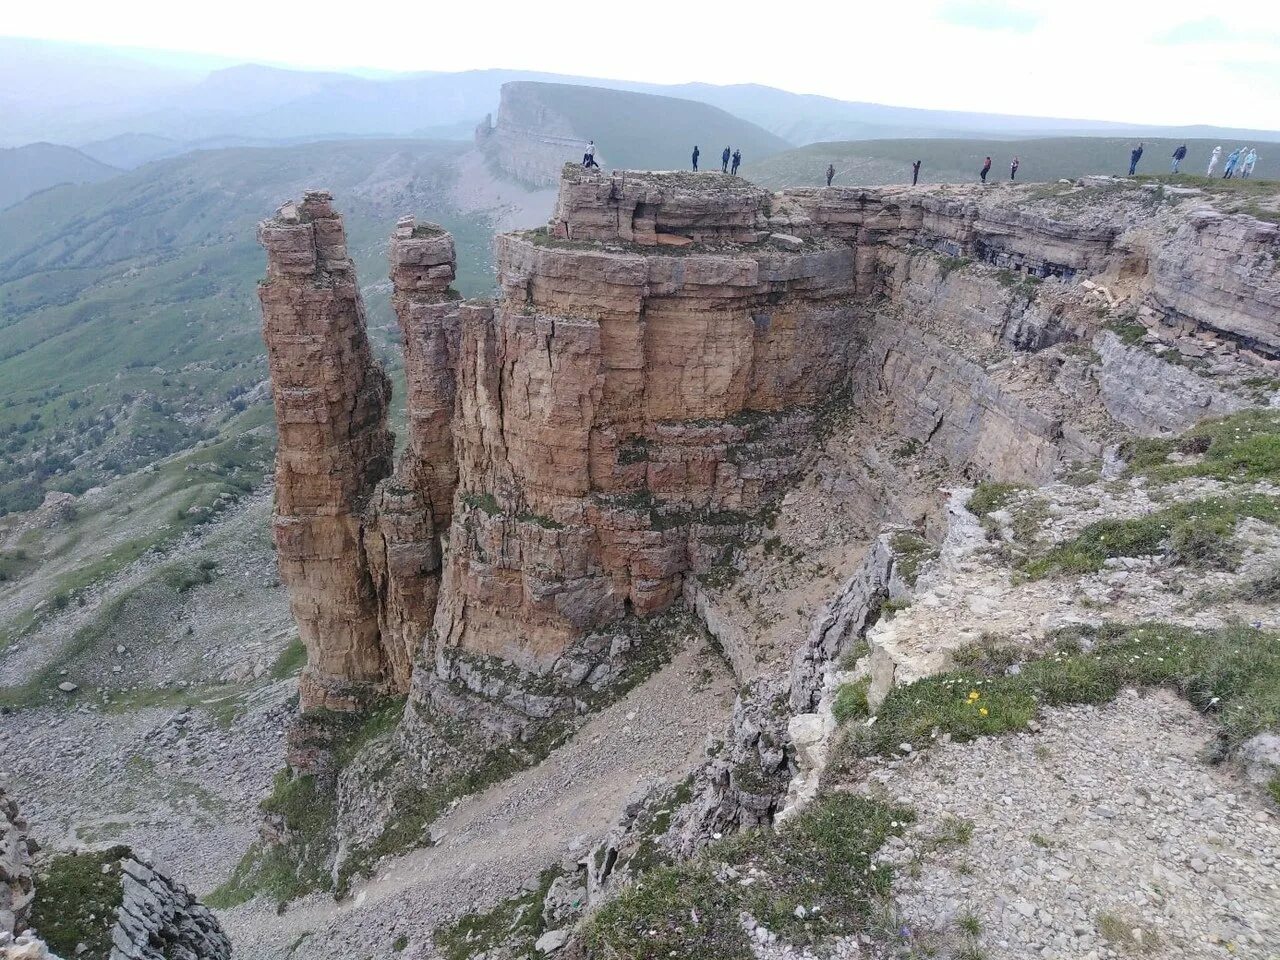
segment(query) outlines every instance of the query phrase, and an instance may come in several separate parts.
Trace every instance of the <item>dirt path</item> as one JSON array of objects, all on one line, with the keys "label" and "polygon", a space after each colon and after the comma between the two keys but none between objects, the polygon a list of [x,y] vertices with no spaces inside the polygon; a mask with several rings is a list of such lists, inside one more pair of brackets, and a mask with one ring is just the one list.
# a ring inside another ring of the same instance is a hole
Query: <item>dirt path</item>
[{"label": "dirt path", "polygon": [[239,958],[392,956],[391,944],[401,934],[411,940],[402,957],[432,957],[430,931],[444,919],[510,897],[548,865],[582,856],[614,823],[637,786],[648,781],[678,782],[699,760],[708,737],[723,733],[731,708],[735,684],[721,661],[713,653],[686,651],[619,702],[591,717],[573,738],[541,764],[463,802],[435,825],[440,844],[399,857],[340,905],[321,895],[302,900],[281,917],[264,905],[250,904],[221,915]]}]

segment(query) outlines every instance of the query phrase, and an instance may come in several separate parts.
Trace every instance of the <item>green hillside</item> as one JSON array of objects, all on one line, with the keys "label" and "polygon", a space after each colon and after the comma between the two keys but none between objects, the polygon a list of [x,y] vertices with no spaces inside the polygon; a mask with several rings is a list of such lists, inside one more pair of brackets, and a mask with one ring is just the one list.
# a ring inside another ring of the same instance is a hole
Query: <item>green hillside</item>
[{"label": "green hillside", "polygon": [[451,210],[447,198],[461,144],[429,141],[346,141],[285,148],[208,151],[157,162],[101,183],[53,188],[0,213],[0,397],[0,513],[34,506],[49,488],[78,492],[210,436],[222,420],[266,396],[248,392],[267,378],[255,284],[264,271],[264,256],[255,239],[256,223],[284,200],[314,186],[331,189],[348,220],[350,244],[366,288],[375,338],[384,348],[395,337],[388,302],[385,245],[397,217],[409,212],[443,222],[458,238],[461,291],[477,294],[491,286],[489,222]]},{"label": "green hillside", "polygon": [[[837,185],[867,185],[910,182],[912,160],[921,159],[921,183],[976,182],[985,155],[993,157],[992,180],[1009,179],[1009,162],[1014,155],[1020,157],[1019,180],[1040,181],[1094,174],[1127,174],[1130,150],[1136,145],[1136,140],[1115,138],[1069,137],[1010,141],[963,139],[919,139],[854,141],[819,143],[778,154],[750,167],[750,179],[773,188],[824,184],[827,164],[835,164]],[[1181,166],[1184,173],[1204,175],[1212,150],[1220,141],[1147,139],[1138,173],[1168,174],[1171,154],[1181,141],[1187,143],[1188,156]],[[1259,154],[1254,177],[1275,178],[1280,175],[1280,149],[1274,144],[1224,142],[1223,158],[1238,146],[1254,146]],[[1220,175],[1224,166],[1221,161],[1216,172]]]},{"label": "green hillside", "polygon": [[73,148],[49,143],[33,143],[20,147],[0,150],[0,210],[17,203],[37,192],[59,184],[87,183],[104,180],[119,174],[120,170],[97,160]]},{"label": "green hillside", "polygon": [[701,146],[703,167],[718,165],[720,151],[727,145],[741,150],[746,165],[788,149],[788,142],[756,125],[708,104],[683,99],[595,87],[552,83],[517,82],[505,85],[504,96],[519,112],[513,119],[529,130],[540,127],[539,109],[544,106],[568,120],[575,134],[584,141],[594,139],[607,166],[631,169],[687,169],[693,145]]}]

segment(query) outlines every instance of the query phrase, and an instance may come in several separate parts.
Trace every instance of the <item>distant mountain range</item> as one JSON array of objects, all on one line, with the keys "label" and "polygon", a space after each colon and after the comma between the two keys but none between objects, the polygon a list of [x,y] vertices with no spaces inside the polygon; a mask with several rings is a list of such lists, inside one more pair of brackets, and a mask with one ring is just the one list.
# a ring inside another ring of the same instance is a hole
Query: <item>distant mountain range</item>
[{"label": "distant mountain range", "polygon": [[524,80],[600,87],[683,98],[715,106],[759,126],[795,146],[819,141],[882,138],[982,137],[1005,138],[1076,135],[1201,137],[1280,141],[1280,131],[1229,130],[1207,127],[1159,127],[1096,121],[933,110],[844,101],[754,85],[719,86],[703,83],[656,85],[609,79],[498,69],[445,73],[406,73],[372,77],[348,72],[305,71],[253,64],[228,65],[221,61],[0,37],[0,113],[5,117],[0,146],[15,146],[42,140],[87,147],[86,154],[130,165],[208,143],[225,146],[296,141],[302,139],[405,136],[466,140],[480,118],[497,109],[501,84]]},{"label": "distant mountain range", "polygon": [[33,194],[59,184],[74,184],[95,182],[107,179],[121,172],[118,168],[106,164],[73,148],[49,143],[39,142],[12,149],[0,149],[0,210],[10,206]]}]

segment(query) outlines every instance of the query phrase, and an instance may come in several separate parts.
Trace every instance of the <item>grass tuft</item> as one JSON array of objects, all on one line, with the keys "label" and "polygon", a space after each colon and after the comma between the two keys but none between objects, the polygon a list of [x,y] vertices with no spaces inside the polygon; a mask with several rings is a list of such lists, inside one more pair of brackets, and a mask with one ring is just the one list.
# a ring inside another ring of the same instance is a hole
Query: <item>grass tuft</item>
[{"label": "grass tuft", "polygon": [[1139,517],[1121,520],[1109,519],[1090,524],[1075,537],[1052,548],[1047,554],[1027,562],[1021,570],[1034,579],[1056,573],[1081,574],[1101,570],[1107,559],[1159,554],[1168,551],[1176,563],[1199,568],[1232,569],[1240,557],[1233,539],[1234,528],[1241,519],[1252,518],[1271,523],[1280,522],[1280,500],[1257,493],[1236,497],[1215,497],[1185,502]]},{"label": "grass tuft", "polygon": [[969,511],[975,515],[981,517],[997,510],[1003,509],[1009,505],[1017,494],[1024,488],[1017,485],[984,480],[977,485],[966,506]]},{"label": "grass tuft", "polygon": [[[128,847],[116,846],[102,851],[66,854],[53,858],[37,876],[30,925],[36,929],[52,951],[63,957],[81,956],[106,957],[112,949],[111,933],[122,898],[120,861],[132,855]],[[80,943],[89,949],[78,950]]]},{"label": "grass tuft", "polygon": [[870,709],[868,704],[869,678],[864,678],[859,680],[843,684],[838,691],[832,707],[833,715],[838,724],[844,724],[854,719],[864,718],[870,715]]},{"label": "grass tuft", "polygon": [[1195,706],[1219,719],[1221,751],[1225,756],[1258,732],[1280,726],[1280,639],[1276,634],[1242,626],[1203,630],[1150,621],[1135,625],[1108,625],[1095,631],[1080,630],[1084,644],[1075,646],[1064,636],[1061,649],[1021,665],[1019,673],[992,677],[970,667],[939,674],[891,690],[878,712],[876,724],[849,726],[842,749],[853,757],[893,754],[904,742],[919,750],[944,733],[957,742],[1025,729],[1041,705],[1108,702],[1124,687],[1169,686],[1186,696]]}]

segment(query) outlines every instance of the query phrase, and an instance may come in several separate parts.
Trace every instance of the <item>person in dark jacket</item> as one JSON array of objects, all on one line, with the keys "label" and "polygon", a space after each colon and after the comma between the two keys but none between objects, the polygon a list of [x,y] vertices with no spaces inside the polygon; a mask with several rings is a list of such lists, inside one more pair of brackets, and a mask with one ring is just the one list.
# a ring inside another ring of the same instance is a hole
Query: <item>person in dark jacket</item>
[{"label": "person in dark jacket", "polygon": [[1020,165],[1020,159],[1016,156],[1011,160],[1010,167],[1010,180],[1011,182],[1015,180],[1017,171]]},{"label": "person in dark jacket", "polygon": [[730,147],[726,146],[723,151],[721,156],[722,162],[722,172],[728,173],[731,153]]},{"label": "person in dark jacket", "polygon": [[1180,164],[1187,154],[1187,148],[1185,144],[1181,144],[1172,154],[1172,173],[1177,174],[1179,171]]},{"label": "person in dark jacket", "polygon": [[913,186],[917,185],[919,173],[921,165],[921,160],[917,159],[912,163],[912,184]]},{"label": "person in dark jacket", "polygon": [[826,183],[828,187],[830,187],[835,173],[835,169],[833,164],[829,164],[826,173]]},{"label": "person in dark jacket", "polygon": [[692,168],[693,172],[698,172],[698,162],[700,154],[699,148],[695,144],[692,154]]},{"label": "person in dark jacket", "polygon": [[1131,176],[1135,175],[1136,169],[1144,150],[1144,145],[1141,141],[1136,148],[1131,151],[1131,156],[1128,174]]},{"label": "person in dark jacket", "polygon": [[731,174],[735,176],[737,175],[741,159],[741,154],[739,150],[735,149],[733,152],[732,157]]},{"label": "person in dark jacket", "polygon": [[981,181],[984,185],[986,183],[987,177],[992,165],[992,158],[986,155],[983,167],[981,168],[980,175]]}]

